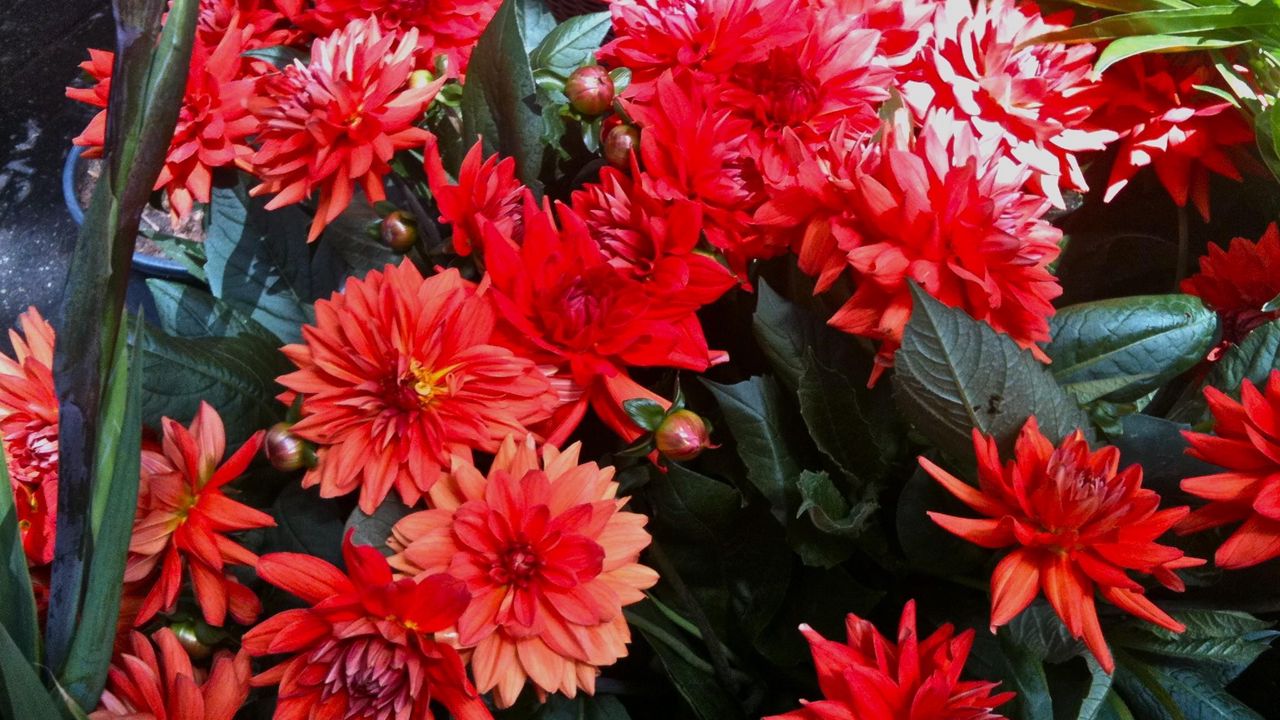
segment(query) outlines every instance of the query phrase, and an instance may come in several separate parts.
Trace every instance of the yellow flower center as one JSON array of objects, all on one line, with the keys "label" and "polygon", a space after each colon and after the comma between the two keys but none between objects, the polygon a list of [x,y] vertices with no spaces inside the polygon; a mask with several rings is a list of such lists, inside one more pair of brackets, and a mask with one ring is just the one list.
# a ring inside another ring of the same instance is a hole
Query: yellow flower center
[{"label": "yellow flower center", "polygon": [[408,381],[413,390],[417,394],[419,405],[424,409],[428,408],[440,397],[448,393],[447,376],[458,367],[455,365],[436,370],[427,367],[414,359],[410,364]]}]

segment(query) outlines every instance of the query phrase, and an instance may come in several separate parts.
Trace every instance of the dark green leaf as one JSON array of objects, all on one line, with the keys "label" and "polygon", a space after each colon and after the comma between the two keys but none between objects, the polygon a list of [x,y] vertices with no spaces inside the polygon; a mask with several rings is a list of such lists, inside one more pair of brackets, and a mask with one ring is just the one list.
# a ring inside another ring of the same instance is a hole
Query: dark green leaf
[{"label": "dark green leaf", "polygon": [[143,399],[143,419],[149,425],[156,428],[161,417],[169,417],[184,423],[193,418],[201,401],[207,401],[219,411],[226,425],[228,443],[233,445],[244,441],[254,432],[268,427],[281,419],[286,408],[274,398],[281,390],[274,380],[292,367],[275,346],[255,336],[247,335],[231,338],[176,338],[154,330],[146,333],[144,352]]},{"label": "dark green leaf", "polygon": [[376,228],[381,219],[377,211],[370,207],[362,192],[342,214],[326,227],[319,241],[333,250],[353,276],[362,277],[372,270],[380,270],[389,264],[398,265],[403,258],[370,233],[370,228]]},{"label": "dark green leaf", "polygon": [[28,663],[35,664],[40,660],[40,641],[38,616],[25,554],[21,539],[13,493],[10,488],[10,481],[4,448],[0,444],[0,561],[3,565],[0,575],[0,626],[6,629],[10,637]]},{"label": "dark green leaf", "polygon": [[1180,490],[1179,483],[1184,478],[1218,472],[1217,468],[1185,454],[1187,443],[1182,433],[1188,426],[1144,414],[1131,414],[1122,419],[1122,435],[1113,439],[1113,444],[1120,449],[1122,467],[1138,463],[1143,467],[1144,484],[1156,490],[1168,505],[1182,504],[1192,499]]},{"label": "dark green leaf", "polygon": [[359,507],[355,508],[347,519],[342,535],[345,537],[347,531],[354,531],[352,538],[354,543],[373,546],[385,555],[392,554],[386,540],[391,537],[393,525],[414,511],[407,507],[395,495],[389,495],[376,509],[372,515],[364,513]]},{"label": "dark green leaf", "polygon": [[842,373],[825,366],[809,348],[797,388],[801,413],[815,443],[847,476],[869,482],[879,481],[888,470],[888,459],[895,454],[895,439],[891,428],[871,417],[864,408],[871,400],[868,390],[853,385]]},{"label": "dark green leaf", "polygon": [[34,669],[10,636],[4,626],[0,626],[0,706],[3,716],[11,720],[63,720],[57,705],[41,683]]},{"label": "dark green leaf", "polygon": [[1254,122],[1256,139],[1260,154],[1275,179],[1280,180],[1280,105],[1273,104],[1257,114]]},{"label": "dark green leaf", "polygon": [[468,67],[462,100],[463,138],[468,143],[478,135],[483,137],[486,153],[496,153],[515,158],[517,178],[537,193],[542,189],[538,177],[543,161],[543,119],[526,47],[525,8],[532,0],[505,0],[483,33],[474,50]]},{"label": "dark green leaf", "polygon": [[148,278],[146,282],[154,300],[161,329],[172,336],[189,338],[210,337],[232,337],[244,334],[257,336],[274,344],[279,340],[271,332],[239,311],[201,289],[182,283],[152,278]]},{"label": "dark green leaf", "polygon": [[[305,241],[308,222],[301,210],[293,206],[269,212],[248,197],[245,185],[229,188],[214,188],[210,211],[210,223],[205,244],[208,259],[205,267],[213,294],[224,302],[265,327],[284,342],[300,342],[301,326],[314,320],[312,300],[327,296],[337,289],[338,282],[323,262],[313,262],[312,247]],[[328,252],[323,247],[316,252]]]},{"label": "dark green leaf", "polygon": [[630,625],[642,635],[657,655],[664,669],[679,693],[697,716],[703,720],[732,720],[745,718],[743,711],[729,691],[719,684],[708,661],[693,648],[686,635],[649,602],[643,602],[629,607],[625,612]]},{"label": "dark green leaf", "polygon": [[912,284],[914,308],[895,361],[894,387],[898,408],[933,443],[956,458],[972,456],[972,428],[992,436],[1007,450],[1028,417],[1035,414],[1043,433],[1057,441],[1079,427],[1091,438],[1093,434],[1087,418],[1075,402],[1055,383],[1047,368],[1005,335],[997,334],[987,323],[978,322],[960,310],[943,305]]},{"label": "dark green leaf", "polygon": [[1072,637],[1065,626],[1046,601],[1036,601],[1013,619],[1002,632],[1014,643],[1028,652],[1038,660],[1053,663],[1060,663],[1079,655],[1083,650],[1083,644]]},{"label": "dark green leaf", "polygon": [[342,555],[341,548],[345,523],[344,512],[340,503],[322,499],[315,488],[305,489],[299,484],[290,484],[279,495],[271,510],[277,525],[268,530],[267,547],[271,552],[292,552],[310,554],[342,567]]},{"label": "dark green leaf", "polygon": [[816,473],[806,470],[800,474],[798,485],[802,501],[799,512],[807,513],[816,528],[824,533],[850,539],[857,538],[865,531],[876,510],[877,506],[873,500],[865,500],[852,507],[835,486],[825,472]]},{"label": "dark green leaf", "polygon": [[309,54],[297,48],[284,45],[276,45],[244,51],[243,56],[265,61],[278,69],[282,69],[297,62],[308,64],[310,59]]},{"label": "dark green leaf", "polygon": [[530,56],[530,64],[534,73],[551,72],[565,80],[576,68],[593,63],[595,53],[610,28],[611,22],[609,11],[571,17],[551,31]]},{"label": "dark green leaf", "polygon": [[1152,35],[1132,36],[1118,38],[1107,45],[1099,55],[1095,63],[1095,72],[1100,74],[1116,63],[1139,54],[1151,52],[1186,51],[1222,48],[1243,44],[1242,40],[1223,40],[1205,37],[1166,35]]},{"label": "dark green leaf", "polygon": [[767,377],[754,377],[736,384],[726,385],[703,381],[717,399],[737,445],[738,451],[747,469],[748,478],[769,502],[776,518],[785,524],[788,518],[788,493],[798,480],[801,469],[783,440],[780,390],[774,381]]},{"label": "dark green leaf", "polygon": [[[1145,717],[1197,720],[1262,720],[1263,716],[1235,698],[1219,684],[1209,679],[1199,671],[1190,668],[1149,665],[1145,667],[1151,679],[1167,692],[1169,698],[1177,709],[1178,713],[1168,713],[1169,707],[1161,703],[1157,712],[1152,715],[1140,713]],[[1152,691],[1152,684],[1144,684],[1145,690]],[[1152,709],[1149,703],[1145,709]]]},{"label": "dark green leaf", "polygon": [[1158,296],[1136,296],[1078,304],[1059,310],[1050,322],[1052,340],[1044,349],[1053,362],[1050,368],[1057,381],[1066,386],[1121,377],[1138,378],[1129,384],[1106,395],[1106,400],[1120,402],[1137,399],[1197,364],[1212,347],[1218,332],[1217,315],[1194,296],[1177,294]]},{"label": "dark green leaf", "polygon": [[1113,696],[1112,690],[1113,677],[1104,671],[1098,663],[1090,656],[1086,656],[1086,660],[1090,674],[1088,687],[1081,701],[1078,709],[1071,716],[1078,720],[1097,720]]},{"label": "dark green leaf", "polygon": [[1163,677],[1154,667],[1122,652],[1116,653],[1118,663],[1113,678],[1113,682],[1127,706],[1135,711],[1137,715],[1145,720],[1194,720],[1184,715],[1178,703],[1167,688]]},{"label": "dark green leaf", "polygon": [[762,350],[780,379],[790,388],[797,389],[805,370],[806,359],[811,352],[827,367],[839,369],[847,374],[850,368],[865,364],[858,359],[859,352],[854,339],[830,328],[812,313],[786,300],[762,279],[758,285],[756,310],[753,319],[753,331]]},{"label": "dark green leaf", "polygon": [[208,280],[204,268],[207,259],[203,242],[198,242],[175,236],[157,233],[150,236],[149,240],[157,245],[164,253],[165,257],[180,264],[189,273],[199,281],[207,284]]},{"label": "dark green leaf", "polygon": [[989,553],[960,539],[939,527],[928,517],[927,512],[932,511],[963,516],[970,511],[921,469],[917,468],[905,484],[897,505],[896,529],[898,539],[911,566],[919,570],[941,576],[956,576],[982,567]]},{"label": "dark green leaf", "polygon": [[1036,43],[1055,42],[1089,42],[1131,36],[1201,33],[1237,28],[1258,27],[1275,27],[1280,21],[1280,6],[1262,4],[1254,7],[1239,3],[1234,4],[1180,9],[1174,8],[1142,11],[1107,17],[1064,30],[1046,34],[1032,40]]},{"label": "dark green leaf", "polygon": [[630,720],[630,716],[623,705],[616,697],[609,695],[601,695],[589,696],[581,693],[575,700],[556,694],[550,696],[535,717],[538,720]]},{"label": "dark green leaf", "polygon": [[1184,633],[1176,633],[1145,623],[1130,623],[1113,634],[1115,643],[1131,651],[1138,651],[1147,656],[1160,656],[1172,665],[1184,666],[1198,670],[1205,679],[1224,685],[1232,681],[1266,650],[1277,633],[1269,629],[1271,625],[1246,613],[1222,610],[1192,610],[1173,613],[1174,618],[1186,625]]},{"label": "dark green leaf", "polygon": [[1042,659],[1021,646],[1002,630],[998,635],[999,645],[1005,656],[1008,666],[1007,678],[1010,689],[1018,693],[1015,700],[1020,706],[1022,720],[1053,720],[1053,702],[1043,664]]},{"label": "dark green leaf", "polygon": [[623,402],[623,409],[631,420],[638,426],[650,432],[656,432],[666,417],[666,409],[655,401],[643,398],[633,398]]},{"label": "dark green leaf", "polygon": [[526,54],[532,53],[556,27],[556,21],[554,16],[545,0],[520,0],[518,10],[521,20],[522,36]]},{"label": "dark green leaf", "polygon": [[1280,369],[1280,320],[1273,320],[1253,330],[1237,345],[1229,349],[1211,371],[1206,379],[1208,384],[1238,398],[1242,381],[1246,378],[1258,386],[1264,385],[1273,370]]}]

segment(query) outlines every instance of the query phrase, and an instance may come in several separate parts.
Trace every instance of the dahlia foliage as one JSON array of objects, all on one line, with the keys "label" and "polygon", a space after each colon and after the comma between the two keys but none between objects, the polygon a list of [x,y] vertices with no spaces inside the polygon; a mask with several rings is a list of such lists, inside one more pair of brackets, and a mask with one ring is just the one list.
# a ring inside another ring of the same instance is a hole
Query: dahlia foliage
[{"label": "dahlia foliage", "polygon": [[[146,51],[92,50],[68,96],[87,108],[74,172],[131,178],[162,226],[144,245],[173,270],[144,284],[152,296],[120,322],[118,353],[81,366],[86,342],[113,348],[94,318],[27,310],[0,355],[0,435],[10,491],[0,505],[0,547],[9,550],[0,592],[0,712],[159,720],[641,719],[909,720],[1262,718],[1280,655],[1269,648],[1280,600],[1280,183],[1279,54],[1266,49],[1280,14],[1267,3],[1072,3],[990,0],[204,0],[170,5],[164,23],[195,30],[156,51],[190,56],[173,133],[131,159],[115,149],[139,99],[122,86]],[[69,298],[111,296],[108,263],[97,253],[78,258]],[[112,198],[112,222],[123,221],[143,198]]]}]

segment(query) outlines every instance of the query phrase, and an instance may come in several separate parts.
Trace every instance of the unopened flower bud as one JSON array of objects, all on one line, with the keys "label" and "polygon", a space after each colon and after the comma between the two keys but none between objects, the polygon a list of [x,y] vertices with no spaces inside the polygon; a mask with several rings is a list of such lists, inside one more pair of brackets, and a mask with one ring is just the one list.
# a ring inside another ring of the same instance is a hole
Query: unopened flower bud
[{"label": "unopened flower bud", "polygon": [[197,629],[193,623],[189,622],[171,624],[170,629],[174,634],[181,645],[194,660],[202,660],[212,655],[212,648],[201,641]]},{"label": "unopened flower bud", "polygon": [[414,70],[410,75],[408,83],[411,89],[418,89],[429,86],[436,79],[428,70]]},{"label": "unopened flower bud", "polygon": [[695,459],[703,450],[713,447],[706,425],[702,418],[694,412],[682,409],[668,415],[655,433],[655,442],[657,450],[665,457],[674,461],[685,461]]},{"label": "unopened flower bud", "polygon": [[383,242],[394,251],[400,253],[406,253],[416,244],[418,237],[416,222],[406,214],[400,211],[393,211],[386,216],[381,223],[380,232]]},{"label": "unopened flower bud", "polygon": [[615,95],[615,85],[609,73],[597,64],[576,69],[569,77],[565,86],[565,92],[573,109],[587,116],[597,116],[607,111],[612,105]]},{"label": "unopened flower bud", "polygon": [[306,447],[305,442],[291,431],[291,425],[287,423],[277,423],[268,430],[263,446],[266,457],[274,468],[283,472],[290,472],[300,469],[305,465]]},{"label": "unopened flower bud", "polygon": [[640,134],[637,128],[628,124],[619,124],[607,133],[603,146],[603,153],[606,160],[614,166],[624,168],[628,166],[631,153],[639,146]]}]

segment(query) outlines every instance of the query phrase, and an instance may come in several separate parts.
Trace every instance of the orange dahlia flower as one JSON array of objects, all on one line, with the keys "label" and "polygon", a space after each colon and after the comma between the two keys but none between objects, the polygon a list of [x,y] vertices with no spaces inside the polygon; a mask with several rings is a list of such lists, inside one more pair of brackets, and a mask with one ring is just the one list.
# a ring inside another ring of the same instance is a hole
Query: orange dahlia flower
[{"label": "orange dahlia flower", "polygon": [[396,524],[389,542],[396,553],[390,560],[393,567],[418,578],[444,572],[465,582],[472,598],[457,622],[459,645],[474,649],[470,665],[480,693],[495,689],[498,706],[510,707],[530,680],[541,695],[558,692],[573,698],[579,688],[592,695],[599,669],[626,655],[630,635],[621,607],[643,600],[643,591],[657,582],[658,574],[639,563],[639,554],[650,542],[645,515],[623,511],[626,499],[618,500],[613,468],[579,463],[579,443],[562,452],[544,445],[540,455],[531,436],[521,443],[508,436],[486,476],[464,459],[455,459],[450,473],[428,492],[433,509],[409,515]]},{"label": "orange dahlia flower", "polygon": [[1013,692],[991,695],[999,683],[959,680],[973,642],[973,629],[956,635],[950,623],[941,627],[930,636],[920,641],[917,631],[915,601],[908,601],[903,610],[896,644],[882,636],[871,623],[850,613],[846,618],[847,643],[829,641],[805,624],[800,628],[809,643],[825,701],[802,701],[802,708],[764,720],[992,720],[1002,717],[993,710],[1015,697]]},{"label": "orange dahlia flower", "polygon": [[1151,166],[1164,187],[1179,208],[1191,201],[1206,221],[1209,217],[1209,177],[1211,172],[1239,181],[1243,177],[1237,166],[1245,152],[1232,156],[1233,149],[1242,151],[1255,140],[1252,125],[1228,100],[1199,88],[1215,86],[1219,76],[1217,70],[1194,53],[1167,54],[1149,53],[1128,58],[1105,71],[1099,84],[1087,96],[1097,109],[1090,124],[1119,134],[1120,147],[1109,178],[1105,201],[1111,201],[1140,169]]},{"label": "orange dahlia flower", "polygon": [[1143,469],[1135,464],[1118,472],[1119,450],[1109,446],[1092,453],[1082,433],[1078,430],[1056,447],[1042,434],[1033,416],[1017,437],[1014,459],[1001,467],[996,441],[974,429],[973,436],[978,465],[978,489],[956,478],[922,456],[919,464],[956,498],[985,517],[974,519],[929,512],[930,518],[951,533],[985,548],[1015,547],[997,564],[992,579],[991,631],[1008,623],[1030,604],[1041,590],[1072,636],[1081,639],[1109,674],[1115,665],[1100,626],[1094,599],[1095,588],[1107,601],[1142,619],[1178,633],[1185,627],[1157,607],[1145,595],[1143,586],[1128,576],[1129,570],[1151,575],[1164,586],[1180,592],[1185,586],[1174,571],[1203,564],[1203,560],[1188,557],[1180,550],[1155,541],[1188,514],[1187,506],[1159,510],[1159,494],[1141,487]]},{"label": "orange dahlia flower", "polygon": [[102,695],[98,709],[89,715],[90,720],[232,720],[249,696],[250,657],[243,651],[234,655],[226,651],[217,653],[207,674],[193,668],[189,655],[171,629],[161,627],[149,640],[140,633],[132,632],[128,647],[123,649],[108,671],[107,686]]},{"label": "orange dahlia flower", "polygon": [[[258,123],[249,113],[246,104],[255,86],[255,79],[241,77],[242,53],[247,49],[253,30],[236,26],[232,24],[212,48],[198,42],[193,49],[183,102],[166,158],[156,182],[155,189],[164,190],[175,218],[186,217],[195,202],[209,203],[213,169],[230,166],[253,155],[246,138],[258,131]],[[91,60],[80,66],[99,82],[91,89],[67,88],[68,97],[104,108],[72,143],[87,147],[84,157],[100,157],[105,140],[107,104],[114,53],[90,50]]]},{"label": "orange dahlia flower", "polygon": [[1183,432],[1189,444],[1187,454],[1223,468],[1224,472],[1184,479],[1180,485],[1183,491],[1209,501],[1207,505],[1197,509],[1178,525],[1178,531],[1183,534],[1242,522],[1215,553],[1215,565],[1230,569],[1249,567],[1280,556],[1280,370],[1273,370],[1261,392],[1248,378],[1241,383],[1241,401],[1237,401],[1213,387],[1205,387],[1205,397],[1216,422],[1212,434]]},{"label": "orange dahlia flower", "polygon": [[496,314],[489,296],[452,269],[425,279],[410,262],[347,281],[344,291],[316,304],[316,325],[303,327],[304,343],[283,348],[299,370],[278,379],[288,391],[280,397],[287,404],[302,396],[301,419],[291,431],[317,445],[318,465],[306,474],[304,486],[319,485],[322,497],[335,497],[359,490],[360,508],[371,514],[393,488],[410,507],[434,484],[453,454],[476,450],[494,452],[507,434],[520,433],[548,418],[557,402],[546,377],[532,362],[495,343]]},{"label": "orange dahlia flower", "polygon": [[1084,93],[1093,85],[1091,60],[1096,50],[1091,44],[1068,45],[1030,42],[1040,35],[1065,29],[1071,25],[1070,11],[1044,18],[1034,3],[1015,0],[942,0],[933,18],[934,39],[905,72],[901,89],[906,102],[920,120],[933,110],[949,110],[957,121],[969,124],[986,145],[996,145],[1000,157],[1008,164],[1029,166],[1033,172],[1030,181],[1057,206],[1064,207],[1061,189],[1087,190],[1077,153],[1102,150],[1117,137],[1114,131],[1085,125],[1094,107]]},{"label": "orange dahlia flower", "polygon": [[308,237],[311,241],[348,206],[358,183],[371,203],[386,199],[382,180],[390,171],[389,161],[398,150],[422,146],[431,135],[416,125],[442,85],[444,78],[421,87],[409,88],[408,80],[415,67],[417,31],[412,28],[402,35],[383,31],[374,18],[354,19],[342,29],[312,44],[309,64],[296,63],[262,80],[259,94],[248,102],[259,123],[256,141],[261,148],[250,159],[254,174],[263,180],[250,194],[275,194],[265,207],[274,209],[301,201],[319,189],[319,201]]},{"label": "orange dahlia flower", "polygon": [[682,298],[658,291],[611,264],[583,219],[564,206],[559,206],[559,228],[549,207],[540,208],[527,197],[523,215],[523,238],[519,245],[488,226],[485,253],[494,302],[504,320],[525,343],[524,352],[551,371],[560,401],[546,438],[552,445],[562,442],[577,425],[589,404],[606,424],[626,440],[635,440],[642,432],[621,408],[625,400],[642,397],[664,404],[665,400],[634,382],[627,373],[628,367],[677,367],[701,372],[727,355],[709,350],[694,306]]},{"label": "orange dahlia flower", "polygon": [[261,446],[263,432],[257,433],[223,463],[226,447],[224,426],[220,417],[213,408],[203,401],[189,429],[164,417],[162,450],[143,449],[138,518],[135,522],[124,579],[130,583],[155,578],[134,623],[140,627],[161,611],[171,611],[176,605],[185,564],[191,576],[195,596],[207,624],[222,626],[228,613],[240,624],[253,623],[262,608],[253,593],[228,573],[227,565],[254,566],[257,556],[227,537],[226,533],[275,526],[271,516],[226,497],[224,487],[243,474]]},{"label": "orange dahlia flower", "polygon": [[349,532],[343,546],[346,574],[327,562],[305,554],[275,553],[262,556],[256,570],[263,580],[300,598],[311,607],[283,611],[261,623],[243,636],[243,648],[253,656],[288,655],[287,659],[251,679],[254,686],[280,685],[274,720],[368,720],[432,720],[431,701],[442,703],[456,720],[486,720],[492,717],[468,679],[457,651],[435,637],[455,623],[470,599],[462,582],[440,573],[420,580],[395,580],[385,558],[371,546],[353,546]]},{"label": "orange dahlia flower", "polygon": [[54,355],[55,331],[34,306],[19,317],[21,331],[11,330],[8,337],[15,353],[13,358],[0,353],[0,435],[3,439],[11,490],[14,494],[19,529],[29,565],[46,565],[53,560],[58,480],[58,447],[59,406],[52,370]]},{"label": "orange dahlia flower", "polygon": [[1253,329],[1280,316],[1280,312],[1263,310],[1264,306],[1280,295],[1280,230],[1272,222],[1257,243],[1241,237],[1233,238],[1226,250],[1215,244],[1209,245],[1207,254],[1199,260],[1200,273],[1182,280],[1181,291],[1198,297],[1217,312],[1222,322],[1224,344],[1237,344]]},{"label": "orange dahlia flower", "polygon": [[502,235],[512,237],[517,234],[523,198],[529,190],[515,178],[515,161],[513,157],[501,157],[496,154],[483,159],[482,141],[478,141],[468,152],[460,167],[456,184],[451,181],[443,166],[434,136],[428,142],[425,155],[425,169],[432,195],[441,213],[440,220],[452,226],[452,247],[459,256],[467,256],[480,247],[483,239],[482,222],[492,223]]}]

